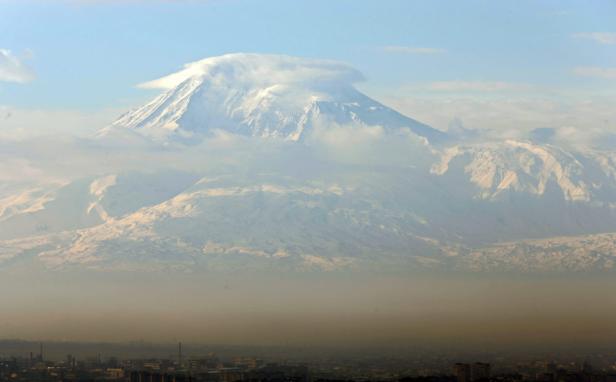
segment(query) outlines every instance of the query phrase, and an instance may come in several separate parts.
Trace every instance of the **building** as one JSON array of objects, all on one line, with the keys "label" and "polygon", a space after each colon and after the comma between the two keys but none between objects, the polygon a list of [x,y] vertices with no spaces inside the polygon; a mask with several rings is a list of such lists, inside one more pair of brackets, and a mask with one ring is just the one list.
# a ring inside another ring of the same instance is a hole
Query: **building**
[{"label": "building", "polygon": [[471,379],[473,382],[482,381],[488,381],[490,378],[490,364],[477,362],[471,365]]},{"label": "building", "polygon": [[453,368],[453,371],[455,376],[457,380],[457,382],[471,382],[471,368],[469,364],[461,363],[456,363]]}]

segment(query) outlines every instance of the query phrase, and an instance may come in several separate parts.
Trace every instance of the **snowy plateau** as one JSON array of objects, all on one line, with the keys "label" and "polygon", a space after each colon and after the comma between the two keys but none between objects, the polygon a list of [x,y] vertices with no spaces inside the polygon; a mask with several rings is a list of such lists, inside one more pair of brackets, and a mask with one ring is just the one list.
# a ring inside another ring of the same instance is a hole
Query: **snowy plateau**
[{"label": "snowy plateau", "polygon": [[616,259],[616,151],[542,139],[484,138],[480,132],[467,136],[441,131],[406,116],[361,93],[355,85],[363,76],[351,67],[337,62],[273,55],[231,54],[186,64],[182,70],[139,86],[163,91],[155,100],[128,112],[90,138],[76,143],[113,158],[115,149],[135,154],[126,169],[119,165],[80,176],[27,182],[7,181],[0,185],[0,267],[7,268],[34,263],[55,270],[75,268],[130,271],[218,269],[251,269],[281,271],[328,271],[374,269],[438,269],[467,271],[548,272],[611,271]]}]

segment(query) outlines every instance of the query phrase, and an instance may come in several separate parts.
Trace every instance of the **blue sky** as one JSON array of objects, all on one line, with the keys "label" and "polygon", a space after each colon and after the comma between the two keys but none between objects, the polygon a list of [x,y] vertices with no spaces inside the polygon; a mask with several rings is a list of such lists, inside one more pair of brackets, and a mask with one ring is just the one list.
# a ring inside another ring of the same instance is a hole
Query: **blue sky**
[{"label": "blue sky", "polygon": [[320,0],[302,1],[274,0],[136,1],[75,0],[58,1],[0,0],[0,48],[8,52],[37,78],[22,82],[0,81],[0,105],[24,109],[55,109],[87,111],[134,106],[151,97],[154,92],[135,88],[136,84],[173,72],[186,62],[231,52],[254,52],[277,53],[345,61],[363,72],[368,80],[359,86],[368,93],[393,102],[404,109],[404,97],[443,98],[462,93],[485,98],[542,94],[553,99],[572,96],[613,95],[616,79],[616,3],[609,1],[385,1]]}]

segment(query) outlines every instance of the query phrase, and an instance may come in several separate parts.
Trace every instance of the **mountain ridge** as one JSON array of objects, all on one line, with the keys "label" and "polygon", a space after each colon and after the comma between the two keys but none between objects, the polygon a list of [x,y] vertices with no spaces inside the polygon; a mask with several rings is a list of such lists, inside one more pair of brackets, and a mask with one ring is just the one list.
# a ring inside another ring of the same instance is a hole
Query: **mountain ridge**
[{"label": "mountain ridge", "polygon": [[[363,77],[354,69],[336,62],[274,55],[232,54],[194,62],[175,73],[142,85],[165,90],[157,98],[121,117],[91,141],[109,157],[116,153],[118,140],[130,159],[141,163],[137,171],[122,166],[59,183],[0,188],[0,265],[31,257],[53,269],[84,267],[109,270],[208,269],[244,268],[278,270],[418,269],[481,270],[612,270],[616,252],[609,244],[616,227],[616,151],[563,146],[550,139],[488,139],[461,126],[450,135],[409,118],[359,92],[353,85]],[[135,144],[125,136],[142,136],[146,144]],[[558,248],[571,248],[572,255]]]}]

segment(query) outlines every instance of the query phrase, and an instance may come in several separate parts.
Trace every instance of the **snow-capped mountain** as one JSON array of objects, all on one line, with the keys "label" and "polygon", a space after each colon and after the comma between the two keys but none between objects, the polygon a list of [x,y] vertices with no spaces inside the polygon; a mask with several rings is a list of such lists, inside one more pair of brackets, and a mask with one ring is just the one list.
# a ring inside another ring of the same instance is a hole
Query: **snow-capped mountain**
[{"label": "snow-capped mountain", "polygon": [[610,205],[616,201],[615,153],[594,151],[578,152],[568,150],[549,144],[536,144],[531,142],[507,139],[503,142],[474,144],[469,146],[456,145],[443,150],[439,161],[430,168],[433,174],[444,176],[457,167],[463,167],[462,171],[467,175],[469,180],[477,189],[477,197],[487,199],[498,199],[501,194],[513,191],[539,196],[545,195],[550,187],[560,192],[563,199],[570,202],[600,202]]},{"label": "snow-capped mountain", "polygon": [[361,74],[346,65],[328,61],[303,59],[279,55],[229,54],[188,64],[183,70],[144,85],[150,87],[170,88],[149,103],[125,114],[104,131],[108,132],[116,128],[130,128],[152,137],[177,139],[187,142],[194,142],[201,136],[218,129],[241,135],[260,137],[273,137],[296,141],[301,140],[316,124],[325,125],[329,123],[380,126],[387,130],[407,129],[433,143],[444,141],[446,134],[403,115],[366,96],[353,87],[353,83],[361,79]]},{"label": "snow-capped mountain", "polygon": [[[353,84],[362,78],[357,71],[341,63],[271,55],[232,54],[187,64],[183,70],[141,86],[164,89],[154,101],[126,113],[89,143],[111,156],[116,146],[105,146],[110,139],[121,139],[132,160],[141,163],[142,170],[120,168],[51,184],[3,185],[0,189],[0,264],[7,265],[32,258],[52,268],[77,267],[150,270],[168,268],[185,270],[231,268],[326,270],[365,268],[413,269],[427,267],[484,270],[566,270],[611,269],[616,259],[616,246],[610,241],[616,229],[616,152],[560,145],[536,139],[484,139],[478,132],[448,135],[390,109],[358,91]],[[152,144],[143,149],[122,138],[133,134]],[[222,145],[217,136],[224,132]]]}]

